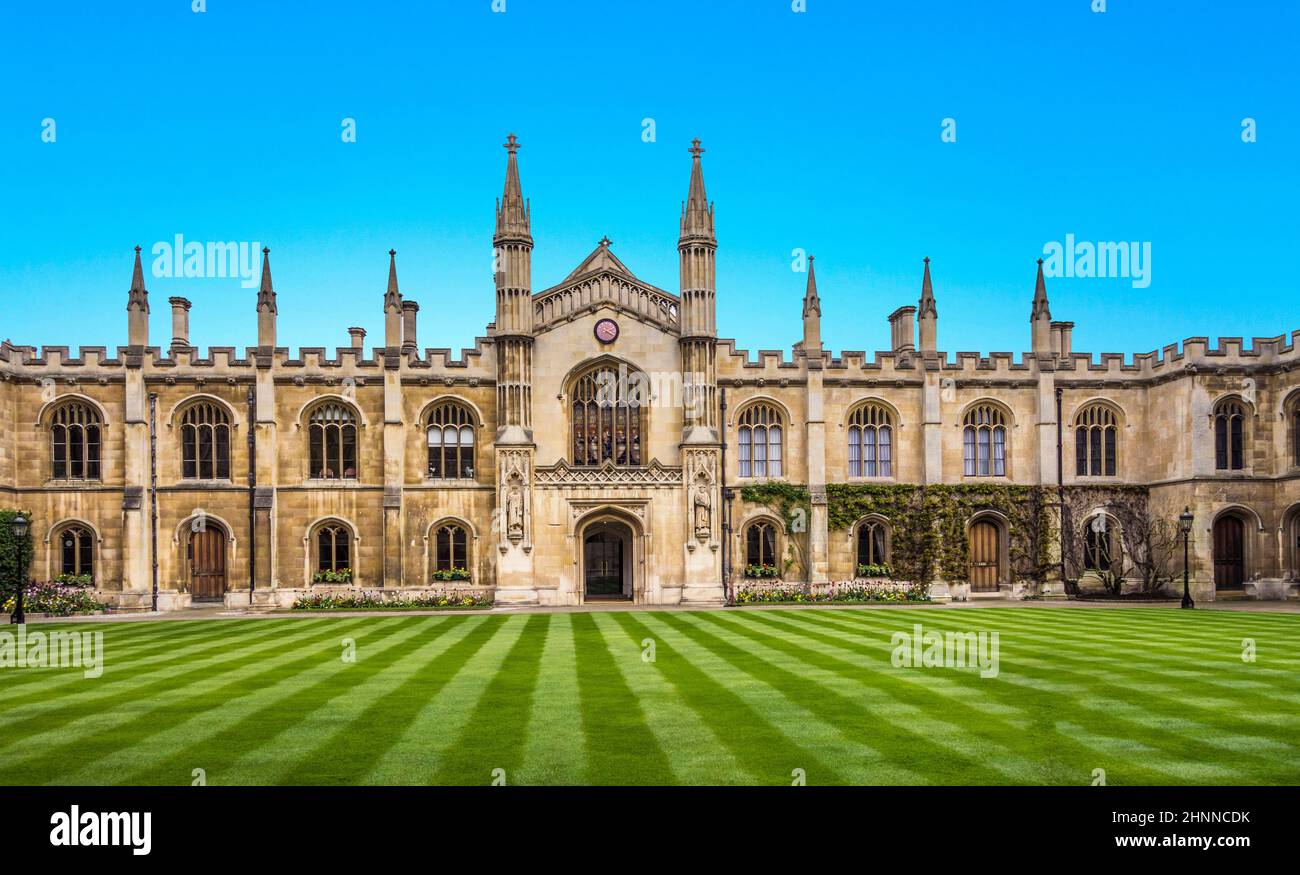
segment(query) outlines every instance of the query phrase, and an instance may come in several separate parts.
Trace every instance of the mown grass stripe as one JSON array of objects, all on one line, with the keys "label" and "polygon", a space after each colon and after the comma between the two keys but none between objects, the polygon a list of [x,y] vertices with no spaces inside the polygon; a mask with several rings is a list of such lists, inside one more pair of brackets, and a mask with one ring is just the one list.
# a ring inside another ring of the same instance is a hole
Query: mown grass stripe
[{"label": "mown grass stripe", "polygon": [[[204,768],[207,784],[243,783],[233,766],[245,751],[263,745],[275,745],[275,737],[338,697],[409,656],[412,651],[440,637],[447,629],[448,623],[397,622],[398,617],[378,622],[354,621],[340,624],[335,632],[341,637],[357,636],[356,645],[366,658],[347,664],[340,649],[323,658],[315,653],[295,662],[282,665],[279,679],[249,696],[241,708],[220,707],[195,718],[180,737],[169,742],[157,738],[150,746],[149,765],[126,774],[118,783],[129,785],[188,783],[193,769]],[[306,684],[304,676],[310,671],[317,680]],[[256,781],[257,775],[246,775]]]},{"label": "mown grass stripe", "polygon": [[[227,702],[257,688],[259,683],[274,676],[276,669],[263,666],[275,664],[276,658],[304,647],[315,647],[335,637],[335,630],[327,629],[292,637],[276,646],[257,651],[262,659],[248,663],[236,657],[208,664],[197,670],[168,678],[167,692],[177,692],[178,697],[161,696],[158,687],[141,691],[133,701],[152,700],[147,709],[127,708],[117,699],[106,720],[95,720],[67,741],[51,747],[38,744],[32,754],[8,753],[0,767],[0,783],[19,777],[23,771],[31,769],[50,775],[55,782],[80,762],[100,759],[111,751],[132,745],[188,718],[197,710],[210,706],[213,700]],[[29,742],[39,742],[43,739],[28,737]],[[219,686],[209,688],[210,682],[220,682]]]},{"label": "mown grass stripe", "polygon": [[[636,643],[648,638],[656,641],[656,660],[653,664],[674,686],[680,696],[713,731],[740,764],[756,778],[756,783],[772,785],[789,784],[796,769],[802,769],[816,783],[840,784],[847,783],[843,775],[816,753],[770,723],[763,713],[690,660],[668,634],[657,633],[632,611],[610,615]],[[658,618],[666,620],[672,613],[666,613]]]},{"label": "mown grass stripe", "polygon": [[[227,636],[209,624],[204,634],[192,637],[182,636],[180,642],[164,639],[139,651],[123,655],[116,646],[116,637],[109,628],[103,638],[102,674],[96,679],[85,679],[82,670],[56,668],[15,670],[7,674],[17,682],[10,688],[13,692],[0,699],[0,726],[16,712],[33,703],[43,705],[64,689],[81,693],[87,685],[100,689],[111,683],[133,684],[148,672],[165,670],[175,659],[186,658],[194,653],[201,653],[213,645],[224,642]],[[24,683],[33,686],[25,695],[21,694]]]},{"label": "mown grass stripe", "polygon": [[555,614],[552,620],[540,661],[538,677],[534,689],[532,711],[525,740],[523,760],[516,783],[527,785],[575,784],[585,775],[587,766],[581,723],[581,708],[575,677],[576,654],[571,614]]},{"label": "mown grass stripe", "polygon": [[[1181,727],[1163,727],[1170,731],[1152,732],[1149,722],[1130,719],[1133,711],[1155,711],[1172,715],[1182,714],[1186,702],[1153,693],[1150,688],[1099,678],[1089,671],[1058,662],[1046,663],[1047,654],[1057,654],[1069,645],[1068,639],[1043,639],[1043,649],[1036,651],[1044,667],[1035,667],[1003,649],[1000,679],[1006,684],[991,686],[983,694],[1004,697],[1004,701],[1022,701],[1023,693],[1007,693],[1006,683],[1030,690],[1028,694],[1037,700],[1033,714],[1063,714],[1062,707],[1068,707],[1069,718],[1097,739],[1106,739],[1122,729],[1131,738],[1144,740],[1128,747],[1131,757],[1128,764],[1139,774],[1141,783],[1167,783],[1197,760],[1214,759],[1216,745],[1205,739],[1207,734],[1218,730],[1233,732],[1238,717],[1208,712],[1203,723],[1180,717]],[[1237,775],[1244,775],[1275,770],[1274,757],[1262,752],[1239,750],[1235,753]],[[791,615],[790,622],[822,624],[835,622],[833,617]],[[872,652],[872,645],[845,639],[838,647],[854,652]],[[887,652],[890,631],[886,628],[877,639],[877,648]],[[1096,749],[1083,734],[1074,733],[1073,741],[1080,746]],[[1055,744],[1047,753],[1059,758],[1064,748]],[[952,624],[927,623],[927,627],[942,631]],[[1135,663],[1127,667],[1130,674],[1144,673]],[[1076,688],[1059,689],[1073,677]],[[1024,678],[1036,679],[1038,683],[1026,685]],[[1022,630],[1021,639],[1031,637]],[[1117,744],[1102,745],[1115,750]]]},{"label": "mown grass stripe", "polygon": [[[961,783],[986,784],[1042,780],[1035,760],[1005,746],[1006,735],[1017,731],[1016,723],[976,710],[951,694],[966,678],[955,680],[943,678],[939,687],[933,686],[940,678],[918,678],[915,673],[893,668],[888,662],[880,667],[845,659],[830,651],[817,649],[811,641],[797,643],[780,634],[780,627],[764,629],[748,624],[731,615],[700,615],[700,622],[710,627],[721,627],[756,644],[760,644],[796,665],[826,673],[830,677],[823,685],[832,696],[834,679],[850,682],[849,689],[868,689],[885,696],[890,707],[906,706],[912,715],[908,722],[891,725],[866,715],[869,725],[880,731],[879,744],[889,743],[892,761],[902,760],[914,772],[918,760],[935,759],[945,762],[945,772]],[[775,623],[788,612],[773,612],[758,622]],[[807,676],[807,671],[793,673],[796,678]]]},{"label": "mown grass stripe", "polygon": [[[631,647],[621,627],[606,615],[595,615],[594,620],[613,657],[613,663],[640,705],[648,728],[664,752],[676,781],[683,784],[754,784],[759,778],[746,770],[736,759],[715,731],[680,698],[672,684],[647,661],[651,654],[639,642]],[[578,780],[581,773],[573,772],[565,779],[569,784]]]},{"label": "mown grass stripe", "polygon": [[438,784],[481,784],[499,768],[507,782],[516,781],[526,744],[536,682],[552,616],[548,614],[533,614],[524,622],[522,631],[506,655],[500,670],[493,676],[480,697],[471,717],[442,761],[432,783]]},{"label": "mown grass stripe", "polygon": [[[464,620],[475,624],[469,632],[449,648],[423,663],[404,681],[393,686],[375,699],[364,711],[348,720],[329,737],[296,763],[280,780],[287,784],[355,784],[379,762],[416,717],[429,699],[433,698],[456,677],[503,627],[505,618],[500,615]],[[347,757],[340,757],[339,751],[347,751]]]},{"label": "mown grass stripe", "polygon": [[586,753],[587,773],[580,783],[587,785],[614,785],[621,784],[660,785],[676,783],[676,778],[658,740],[649,729],[639,702],[613,663],[615,656],[590,613],[572,614],[576,659],[575,668],[581,711],[581,725]]},{"label": "mown grass stripe", "polygon": [[[260,655],[264,647],[272,647],[285,640],[276,627],[268,627],[246,635],[237,645],[242,651],[231,654],[231,642],[227,642],[219,655],[213,654],[208,646],[183,649],[167,654],[166,659],[152,661],[138,673],[111,678],[84,679],[78,689],[57,695],[58,704],[51,707],[50,700],[36,695],[0,718],[0,752],[16,739],[25,740],[36,733],[56,730],[67,731],[67,724],[90,715],[100,716],[113,713],[122,706],[157,696],[202,676],[201,672],[220,671],[222,666],[240,664]],[[299,638],[311,630],[303,630]]]}]

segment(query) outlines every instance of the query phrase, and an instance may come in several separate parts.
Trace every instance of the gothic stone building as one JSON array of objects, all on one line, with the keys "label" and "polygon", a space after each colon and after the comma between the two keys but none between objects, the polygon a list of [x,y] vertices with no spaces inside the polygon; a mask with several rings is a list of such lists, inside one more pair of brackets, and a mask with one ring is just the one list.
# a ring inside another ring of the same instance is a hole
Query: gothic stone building
[{"label": "gothic stone building", "polygon": [[[162,610],[222,597],[229,605],[281,605],[320,587],[409,592],[454,587],[491,589],[498,604],[572,605],[609,597],[656,604],[719,604],[726,567],[734,583],[756,565],[811,586],[855,577],[861,565],[890,562],[897,519],[882,513],[832,521],[826,494],[840,484],[1014,484],[1057,495],[1080,486],[1142,486],[1151,515],[1171,521],[1187,506],[1194,513],[1191,572],[1197,597],[1294,595],[1300,556],[1300,335],[1253,340],[1194,338],[1152,354],[1091,356],[1071,350],[1071,322],[1052,321],[1040,262],[1031,315],[1031,352],[1022,355],[939,352],[936,302],[927,258],[918,304],[894,311],[890,351],[834,353],[821,345],[819,294],[810,258],[800,340],[789,353],[763,350],[755,357],[716,335],[715,216],[705,191],[698,140],[680,221],[680,289],[674,294],[638,279],[604,241],[557,285],[533,289],[531,223],[511,135],[494,240],[497,256],[495,321],[462,357],[417,345],[417,304],[399,292],[394,253],[390,253],[383,346],[366,349],[363,330],[352,328],[349,347],[290,349],[276,345],[277,299],[264,250],[255,348],[195,348],[188,340],[189,301],[171,297],[173,337],[166,348],[150,344],[150,303],[138,250],[127,304],[128,343],[115,349],[0,345],[0,504],[33,513],[33,578],[89,573],[106,599],[124,608],[148,607],[155,578]],[[955,576],[990,594],[1018,592],[1008,508],[975,505],[959,525],[963,568],[927,572],[940,597]],[[1104,565],[1125,546],[1123,526],[1096,526],[1086,506],[1052,551],[1058,557],[1080,538],[1085,559],[1042,576],[1049,592]],[[806,490],[808,510],[804,532],[745,486],[785,482]]]}]

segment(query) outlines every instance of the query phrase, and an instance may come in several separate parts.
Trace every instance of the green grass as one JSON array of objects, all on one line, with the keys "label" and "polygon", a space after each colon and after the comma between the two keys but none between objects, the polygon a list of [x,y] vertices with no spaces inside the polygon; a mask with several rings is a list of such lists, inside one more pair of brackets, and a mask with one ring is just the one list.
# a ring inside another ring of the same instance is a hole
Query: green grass
[{"label": "green grass", "polygon": [[[56,627],[104,632],[103,676],[92,679],[73,669],[0,669],[0,784],[189,784],[202,768],[209,784],[489,784],[498,773],[510,784],[789,784],[800,769],[809,784],[1089,784],[1101,768],[1108,784],[1300,784],[1300,615],[1149,608],[1069,609],[1029,607],[560,613],[289,618],[82,624]],[[894,668],[890,635],[916,623],[928,630],[999,633],[1000,671],[993,679],[963,668]],[[1241,660],[1245,638],[1255,640],[1256,662]],[[344,638],[356,642],[356,662],[343,661]]]}]

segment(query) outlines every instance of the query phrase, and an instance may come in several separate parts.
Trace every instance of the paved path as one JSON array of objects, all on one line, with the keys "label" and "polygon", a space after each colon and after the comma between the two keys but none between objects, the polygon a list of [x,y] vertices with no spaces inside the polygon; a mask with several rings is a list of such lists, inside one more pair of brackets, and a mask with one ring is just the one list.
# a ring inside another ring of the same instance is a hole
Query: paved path
[{"label": "paved path", "polygon": [[[633,605],[626,602],[604,602],[577,606],[540,607],[532,606],[507,607],[500,606],[487,610],[302,611],[263,611],[229,609],[222,605],[207,604],[178,611],[121,613],[60,618],[28,617],[28,623],[91,622],[142,622],[164,620],[198,620],[391,616],[557,613],[596,613],[630,611],[683,611],[724,609],[658,605]],[[1097,609],[1140,608],[1179,610],[1179,601],[1175,599],[1156,602],[1130,601],[1105,601],[1062,599],[1018,600],[976,598],[966,602],[951,602],[912,606],[936,610],[960,610],[972,608]],[[1197,602],[1196,610],[1278,613],[1300,613],[1300,600],[1279,601],[1227,600],[1214,602]],[[827,604],[785,605],[752,605],[724,610],[892,610],[902,605]]]}]

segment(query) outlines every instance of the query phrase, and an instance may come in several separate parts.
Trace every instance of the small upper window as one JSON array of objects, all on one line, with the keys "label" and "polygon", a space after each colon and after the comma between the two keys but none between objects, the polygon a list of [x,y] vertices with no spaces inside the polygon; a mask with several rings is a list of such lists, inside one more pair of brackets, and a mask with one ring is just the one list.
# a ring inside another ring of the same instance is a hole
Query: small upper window
[{"label": "small upper window", "polygon": [[74,401],[62,405],[54,411],[51,420],[52,478],[57,479],[80,480],[99,480],[101,476],[101,439],[102,425],[98,412],[88,404]]},{"label": "small upper window", "polygon": [[349,406],[339,402],[329,402],[317,406],[310,415],[309,433],[310,453],[310,477],[322,479],[357,478],[357,431],[355,414]]},{"label": "small upper window", "polygon": [[1103,404],[1092,404],[1081,410],[1076,418],[1076,476],[1115,476],[1117,469],[1117,448],[1118,430],[1117,417],[1111,408]]},{"label": "small upper window", "polygon": [[1244,470],[1244,435],[1245,407],[1239,399],[1229,398],[1221,401],[1215,406],[1214,421],[1216,456],[1216,470]]},{"label": "small upper window", "polygon": [[445,402],[436,406],[430,415],[426,431],[427,441],[428,477],[434,479],[460,479],[473,480],[475,471],[475,434],[472,415],[464,405],[454,402]]},{"label": "small upper window", "polygon": [[880,477],[892,477],[893,433],[894,425],[890,411],[882,405],[868,403],[856,408],[849,417],[848,442],[849,476]]},{"label": "small upper window", "polygon": [[1005,418],[1001,409],[991,404],[980,404],[970,409],[965,415],[963,437],[964,472],[965,476],[1006,476],[1006,431]]},{"label": "small upper window", "polygon": [[738,434],[738,464],[740,477],[781,477],[783,472],[783,428],[781,415],[772,404],[760,403],[748,407],[740,416]]},{"label": "small upper window", "polygon": [[202,401],[189,406],[182,415],[181,433],[182,453],[182,479],[230,479],[230,425],[228,415],[224,407],[209,401]]}]

